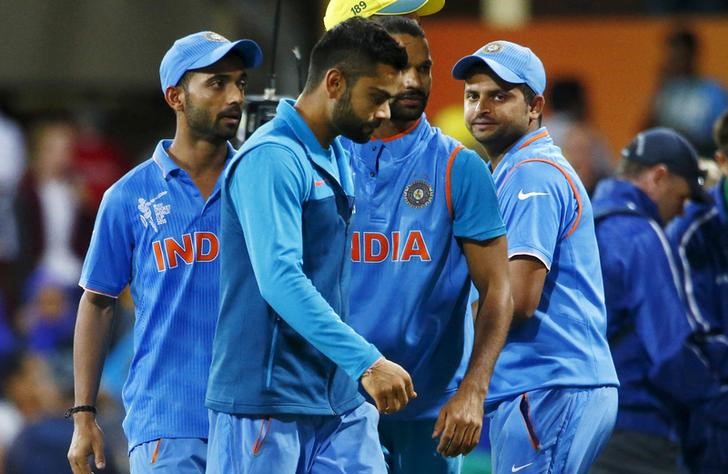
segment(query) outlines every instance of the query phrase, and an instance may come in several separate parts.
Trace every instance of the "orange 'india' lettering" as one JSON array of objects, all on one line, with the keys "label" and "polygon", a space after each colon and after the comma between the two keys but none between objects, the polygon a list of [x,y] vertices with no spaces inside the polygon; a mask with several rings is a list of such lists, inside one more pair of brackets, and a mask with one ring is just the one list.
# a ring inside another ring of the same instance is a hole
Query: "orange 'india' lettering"
[{"label": "orange 'india' lettering", "polygon": [[215,234],[210,232],[195,232],[194,237],[190,234],[184,234],[181,238],[181,243],[171,236],[159,241],[152,242],[152,248],[155,259],[157,270],[161,272],[169,268],[176,268],[179,264],[179,260],[190,266],[193,262],[210,262],[215,260],[219,254],[219,240]]},{"label": "orange 'india' lettering", "polygon": [[407,233],[403,246],[401,246],[401,231],[393,231],[390,236],[379,232],[354,232],[352,236],[351,256],[352,262],[380,263],[386,260],[407,262],[414,258],[418,258],[422,261],[431,261],[430,254],[422,232],[418,230],[412,230]]}]

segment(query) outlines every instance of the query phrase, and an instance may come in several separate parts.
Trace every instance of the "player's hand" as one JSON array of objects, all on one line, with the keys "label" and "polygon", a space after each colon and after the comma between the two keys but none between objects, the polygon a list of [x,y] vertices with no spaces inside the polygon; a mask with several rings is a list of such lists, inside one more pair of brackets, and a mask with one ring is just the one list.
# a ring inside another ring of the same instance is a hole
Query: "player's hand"
[{"label": "player's hand", "polygon": [[440,439],[436,450],[444,456],[455,456],[470,453],[479,442],[482,428],[484,412],[483,408],[484,396],[479,394],[477,390],[471,390],[462,386],[455,394],[442,408],[436,421],[432,437]]},{"label": "player's hand", "polygon": [[381,357],[367,370],[360,380],[363,387],[374,401],[378,410],[383,413],[387,414],[396,412],[404,408],[410,400],[415,398],[416,396],[411,378],[407,371],[397,364]]},{"label": "player's hand", "polygon": [[104,469],[105,463],[103,434],[97,423],[94,414],[87,412],[79,412],[74,414],[74,431],[67,457],[72,470],[73,474],[89,474],[92,472],[88,463],[88,458],[93,454],[95,461],[95,465],[97,469]]}]

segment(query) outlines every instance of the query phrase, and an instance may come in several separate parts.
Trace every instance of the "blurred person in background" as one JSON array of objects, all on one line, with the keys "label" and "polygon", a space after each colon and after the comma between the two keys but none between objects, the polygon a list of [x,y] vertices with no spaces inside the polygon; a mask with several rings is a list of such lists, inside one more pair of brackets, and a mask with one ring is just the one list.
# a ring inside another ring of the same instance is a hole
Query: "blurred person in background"
[{"label": "blurred person in background", "polygon": [[665,41],[665,53],[656,92],[652,100],[648,121],[648,127],[662,126],[672,128],[681,133],[695,146],[699,154],[709,157],[713,151],[712,128],[716,119],[728,106],[728,90],[715,80],[702,75],[698,68],[700,49],[699,37],[689,28],[677,27],[670,32]]},{"label": "blurred person in background", "polygon": [[174,139],[160,140],[151,158],[138,165],[107,190],[102,201],[79,283],[84,290],[78,310],[74,341],[75,406],[68,410],[74,421],[74,432],[67,455],[74,474],[91,473],[87,460],[93,455],[97,470],[106,464],[105,441],[96,419],[98,390],[117,299],[128,284],[135,305],[134,354],[123,391],[126,414],[123,424],[128,443],[128,452],[132,473],[200,474],[206,471],[208,418],[204,403],[214,330],[219,306],[219,270],[220,176],[234,150],[228,141],[234,137],[240,123],[247,84],[247,69],[260,65],[262,54],[254,40],[230,41],[215,32],[203,31],[176,40],[160,63],[160,86],[166,102],[177,118]]},{"label": "blurred person in background", "polygon": [[24,280],[34,271],[40,271],[69,288],[74,287],[80,274],[82,249],[88,242],[82,237],[89,233],[81,229],[82,186],[73,165],[76,140],[76,132],[73,122],[63,117],[42,120],[34,125],[30,132],[30,161],[29,168],[19,188],[16,206],[21,225],[23,269],[17,275]]},{"label": "blurred person in background", "polygon": [[[72,377],[65,361],[50,361],[24,351],[19,351],[3,360],[0,370],[3,390],[8,400],[16,407],[22,418],[22,425],[6,450],[4,465],[6,474],[45,474],[70,472],[66,460],[66,450],[73,431],[72,425],[62,415],[64,406],[72,400]],[[97,471],[103,473],[117,472],[110,461],[109,469]]]},{"label": "blurred person in background", "polygon": [[678,258],[687,301],[691,312],[707,323],[705,343],[711,365],[723,384],[718,395],[691,409],[683,441],[683,455],[685,463],[691,472],[703,474],[728,472],[728,111],[724,111],[714,125],[714,137],[716,148],[714,158],[721,175],[719,182],[709,191],[713,202],[693,202],[688,205],[684,215],[675,219],[666,230]]},{"label": "blurred person in background", "polygon": [[611,175],[613,170],[612,156],[605,138],[599,132],[589,121],[588,101],[586,95],[586,91],[581,81],[567,78],[554,80],[550,90],[550,112],[544,120],[553,139],[560,147],[564,156],[571,164],[591,197],[597,183],[602,179]]},{"label": "blurred person in background", "polygon": [[607,337],[620,381],[619,408],[614,432],[591,471],[596,474],[619,473],[677,473],[679,452],[677,434],[683,421],[681,413],[688,404],[698,402],[718,386],[710,368],[699,355],[702,348],[693,346],[705,326],[685,306],[676,266],[663,229],[670,220],[681,213],[688,199],[704,202],[709,199],[702,188],[702,175],[695,150],[684,137],[671,129],[655,128],[640,132],[624,150],[615,178],[602,181],[597,187],[593,200],[608,319]]},{"label": "blurred person in background", "polygon": [[17,216],[15,212],[17,190],[26,168],[26,152],[25,137],[22,129],[5,111],[4,97],[0,94],[0,248],[0,311],[7,315],[14,315],[18,302],[17,296],[20,292],[22,279],[18,278],[17,269],[21,254],[21,244]]}]

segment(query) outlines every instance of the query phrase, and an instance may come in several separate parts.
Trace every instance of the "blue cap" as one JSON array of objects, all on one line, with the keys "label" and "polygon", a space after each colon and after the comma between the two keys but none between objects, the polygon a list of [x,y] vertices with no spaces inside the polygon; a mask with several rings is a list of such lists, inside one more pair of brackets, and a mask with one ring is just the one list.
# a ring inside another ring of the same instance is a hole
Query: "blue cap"
[{"label": "blue cap", "polygon": [[243,39],[233,42],[218,34],[210,31],[205,31],[192,34],[176,40],[172,46],[165,54],[160,65],[160,72],[161,88],[164,93],[168,87],[177,85],[184,74],[189,70],[200,69],[214,64],[231,51],[241,57],[246,68],[253,68],[259,66],[262,61],[262,52],[255,40]]},{"label": "blue cap", "polygon": [[453,66],[452,74],[455,79],[465,80],[469,70],[473,65],[486,65],[503,81],[514,84],[527,84],[536,94],[543,95],[546,85],[546,76],[543,64],[539,58],[528,48],[508,41],[499,40],[488,43],[471,55],[462,58]]},{"label": "blue cap", "polygon": [[669,128],[659,127],[646,130],[637,134],[630,144],[622,150],[622,157],[631,161],[639,162],[648,165],[664,164],[671,173],[682,177],[690,184],[691,194],[691,200],[710,203],[711,199],[703,187],[705,173],[700,169],[697,152],[687,139],[677,132]]}]

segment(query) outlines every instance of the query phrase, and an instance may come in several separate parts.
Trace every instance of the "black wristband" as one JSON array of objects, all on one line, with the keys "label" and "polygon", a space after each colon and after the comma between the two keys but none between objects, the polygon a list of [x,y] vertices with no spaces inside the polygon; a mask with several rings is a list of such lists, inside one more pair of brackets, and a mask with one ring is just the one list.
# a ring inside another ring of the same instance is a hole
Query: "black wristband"
[{"label": "black wristband", "polygon": [[65,413],[64,418],[70,418],[74,414],[80,412],[91,412],[96,415],[97,411],[95,407],[91,405],[78,405],[80,406],[75,406],[68,409]]}]

